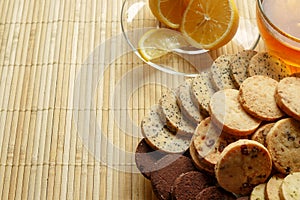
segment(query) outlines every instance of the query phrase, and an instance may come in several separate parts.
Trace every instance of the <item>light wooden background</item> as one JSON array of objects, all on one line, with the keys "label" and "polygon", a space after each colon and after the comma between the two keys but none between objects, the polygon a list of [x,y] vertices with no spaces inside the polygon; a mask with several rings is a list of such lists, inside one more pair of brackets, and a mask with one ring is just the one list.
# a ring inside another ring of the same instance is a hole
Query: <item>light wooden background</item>
[{"label": "light wooden background", "polygon": [[[122,0],[105,1],[100,0],[0,0],[0,168],[0,199],[125,199],[147,200],[156,198],[152,193],[150,183],[139,174],[134,164],[133,153],[141,137],[139,123],[152,104],[156,103],[162,92],[169,87],[175,87],[183,81],[183,77],[169,75],[158,71],[143,63],[131,52],[122,54],[127,47],[121,32],[120,15]],[[140,23],[144,23],[141,18]]]}]

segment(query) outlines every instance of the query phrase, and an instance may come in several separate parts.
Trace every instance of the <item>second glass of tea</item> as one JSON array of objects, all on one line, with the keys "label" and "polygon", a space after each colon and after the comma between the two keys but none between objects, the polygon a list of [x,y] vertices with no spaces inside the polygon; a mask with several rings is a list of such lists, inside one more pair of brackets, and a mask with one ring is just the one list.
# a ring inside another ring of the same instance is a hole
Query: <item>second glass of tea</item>
[{"label": "second glass of tea", "polygon": [[296,67],[300,67],[300,4],[300,0],[257,0],[257,7],[256,12],[258,27],[262,38],[268,51],[272,54],[277,56],[283,59],[288,65]]}]

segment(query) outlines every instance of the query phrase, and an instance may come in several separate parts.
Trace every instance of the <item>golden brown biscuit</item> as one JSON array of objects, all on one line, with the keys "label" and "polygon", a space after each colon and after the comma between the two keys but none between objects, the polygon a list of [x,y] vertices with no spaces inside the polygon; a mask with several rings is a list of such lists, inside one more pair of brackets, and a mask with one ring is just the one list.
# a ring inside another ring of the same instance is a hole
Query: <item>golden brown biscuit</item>
[{"label": "golden brown biscuit", "polygon": [[221,156],[215,167],[215,171],[216,177],[220,186],[227,190],[236,194],[242,195],[246,195],[250,194],[253,188],[257,185],[265,182],[269,176],[271,172],[272,168],[272,162],[271,157],[267,149],[261,144],[252,140],[242,139],[228,145],[221,154]]},{"label": "golden brown biscuit", "polygon": [[299,102],[300,96],[300,77],[288,77],[283,79],[278,83],[276,92],[275,97],[278,106],[288,115],[298,120],[300,120],[300,100]]},{"label": "golden brown biscuit", "polygon": [[295,120],[291,118],[288,118],[277,121],[267,136],[267,147],[272,157],[273,162],[275,167],[280,173],[287,174],[300,171],[300,122]]},{"label": "golden brown biscuit", "polygon": [[273,121],[278,119],[284,116],[284,114],[279,108],[276,103],[275,97],[276,89],[278,82],[271,78],[264,76],[257,75],[248,78],[242,83],[239,92],[239,101],[244,109],[250,114],[255,117],[262,120],[269,121]]},{"label": "golden brown biscuit", "polygon": [[275,123],[268,123],[266,124],[265,124],[258,128],[255,132],[251,137],[251,139],[256,141],[264,145],[265,147],[266,145],[266,139],[267,135],[272,127],[273,127]]},{"label": "golden brown biscuit", "polygon": [[221,90],[215,93],[211,99],[210,104],[211,119],[218,127],[224,131],[233,135],[242,136],[249,135],[253,133],[257,129],[261,122],[262,121],[255,118],[250,115],[243,109],[238,100],[239,91],[234,89],[227,89],[225,90]]}]

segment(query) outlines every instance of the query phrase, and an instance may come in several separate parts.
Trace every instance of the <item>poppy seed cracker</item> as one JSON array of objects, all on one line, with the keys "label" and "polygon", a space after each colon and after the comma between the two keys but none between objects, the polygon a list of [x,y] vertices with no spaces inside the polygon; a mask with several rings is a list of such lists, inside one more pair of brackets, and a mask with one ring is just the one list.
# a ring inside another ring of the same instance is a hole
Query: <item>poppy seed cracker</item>
[{"label": "poppy seed cracker", "polygon": [[204,118],[202,114],[200,113],[198,104],[195,104],[192,99],[191,94],[192,79],[187,79],[184,83],[179,86],[177,90],[177,99],[178,105],[179,105],[181,110],[187,118],[196,124],[200,123],[200,121]]},{"label": "poppy seed cracker", "polygon": [[211,77],[211,73],[209,72],[201,72],[200,74],[193,79],[191,90],[192,100],[193,100],[195,104],[199,105],[200,112],[204,114],[204,116],[208,116],[209,114],[209,103],[212,96],[215,92],[214,88],[213,87]]},{"label": "poppy seed cracker", "polygon": [[186,151],[189,147],[191,138],[185,137],[177,137],[179,136],[173,134],[170,130],[166,128],[166,126],[165,122],[161,120],[161,113],[160,115],[161,110],[160,105],[156,105],[152,106],[149,112],[144,118],[141,123],[142,133],[145,138],[147,143],[152,149],[159,150],[169,153],[182,153]]},{"label": "poppy seed cracker", "polygon": [[260,75],[267,76],[278,81],[279,81],[285,77],[289,76],[291,73],[287,66],[281,59],[266,52],[260,52],[251,58],[250,63],[248,69],[248,75],[251,76]]},{"label": "poppy seed cracker", "polygon": [[162,116],[166,121],[167,127],[175,134],[182,136],[190,137],[194,133],[195,127],[195,125],[189,120],[184,116],[180,109],[180,108],[177,103],[177,98],[176,94],[172,90],[168,90],[163,94],[159,100],[159,104],[161,105],[162,111]]},{"label": "poppy seed cracker", "polygon": [[257,54],[257,52],[253,50],[243,50],[243,51],[236,53],[238,54],[233,55],[232,62],[230,63],[231,77],[236,87],[239,88],[243,81],[247,78],[248,78],[248,67],[250,63],[251,58],[255,55]]},{"label": "poppy seed cracker", "polygon": [[235,89],[236,87],[232,79],[230,74],[231,74],[230,64],[232,61],[233,55],[221,55],[214,61],[211,67],[212,77],[212,82],[215,89],[215,90],[230,89]]}]

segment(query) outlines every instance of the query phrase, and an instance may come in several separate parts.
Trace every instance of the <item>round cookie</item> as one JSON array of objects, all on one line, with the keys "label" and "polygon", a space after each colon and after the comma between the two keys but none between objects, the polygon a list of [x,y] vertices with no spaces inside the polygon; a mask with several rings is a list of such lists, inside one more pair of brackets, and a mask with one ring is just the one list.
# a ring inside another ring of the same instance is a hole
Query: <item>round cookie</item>
[{"label": "round cookie", "polygon": [[268,145],[266,143],[266,139],[267,135],[272,127],[273,127],[275,123],[269,123],[265,124],[258,128],[255,132],[251,137],[251,139],[256,141],[264,145],[264,146]]},{"label": "round cookie", "polygon": [[283,79],[278,83],[276,92],[275,97],[278,106],[288,115],[298,120],[300,120],[300,100],[299,102],[300,96],[300,92],[299,94],[300,88],[300,77],[288,77]]},{"label": "round cookie", "polygon": [[135,162],[137,167],[142,174],[145,178],[150,179],[150,175],[154,165],[158,160],[164,156],[165,155],[161,152],[153,150],[147,143],[145,139],[143,138],[139,143],[136,148],[135,155]]},{"label": "round cookie", "polygon": [[210,176],[205,175],[205,174],[198,171],[191,171],[180,175],[175,181],[172,188],[172,195],[174,200],[187,200],[194,199],[196,195],[204,189],[211,186],[215,185],[215,179]]},{"label": "round cookie", "polygon": [[243,82],[240,88],[239,93],[239,101],[244,109],[250,114],[255,117],[262,120],[269,121],[273,121],[278,119],[284,116],[284,114],[279,108],[276,103],[275,97],[276,89],[278,82],[271,78],[264,76],[257,75],[248,78]]},{"label": "round cookie", "polygon": [[237,198],[234,195],[226,191],[219,187],[215,186],[211,186],[211,187],[206,188],[201,191],[195,198],[195,200],[234,200]]},{"label": "round cookie", "polygon": [[283,61],[277,57],[269,54],[270,53],[264,52],[260,52],[251,58],[250,63],[248,69],[248,75],[250,76],[261,75],[269,77],[276,80],[277,81],[279,81],[285,77],[289,76],[291,73],[289,69]]},{"label": "round cookie", "polygon": [[250,200],[264,200],[265,198],[265,193],[266,183],[262,183],[254,187],[252,191],[250,196]]},{"label": "round cookie", "polygon": [[161,121],[161,109],[160,105],[153,105],[150,110],[149,112],[144,118],[141,123],[141,125],[142,133],[148,144],[152,149],[159,150],[169,153],[182,153],[186,151],[189,147],[191,139],[192,138],[182,137],[177,136],[179,135],[174,135],[170,130],[166,128],[165,122]]},{"label": "round cookie", "polygon": [[239,103],[238,98],[239,91],[235,89],[227,89],[225,90],[221,90],[215,93],[211,99],[210,104],[211,119],[218,127],[224,131],[233,135],[242,136],[248,135],[253,133],[257,129],[261,122],[261,121],[253,117],[246,112]]},{"label": "round cookie", "polygon": [[214,61],[211,67],[212,77],[212,83],[215,89],[216,90],[231,89],[235,89],[236,87],[234,83],[231,78],[231,73],[230,64],[232,61],[233,55],[221,55]]},{"label": "round cookie", "polygon": [[193,80],[194,79],[187,79],[186,81],[177,88],[177,101],[181,111],[183,112],[186,117],[194,123],[197,124],[204,118],[200,112],[199,113],[199,109],[198,102],[196,105],[193,101],[191,95],[191,88]]},{"label": "round cookie", "polygon": [[221,152],[223,151],[226,146],[233,142],[239,140],[237,139],[241,139],[241,137],[234,136],[229,134],[225,132],[223,132],[212,123],[210,117],[208,117],[199,124],[196,129],[193,138],[192,142],[194,145],[197,155],[201,158],[201,162],[213,169],[218,160],[219,160]]},{"label": "round cookie", "polygon": [[206,72],[201,72],[199,75],[194,78],[193,79],[191,90],[191,93],[194,104],[196,104],[199,106],[200,112],[207,116],[209,115],[209,103],[212,96],[215,92],[215,90],[212,85],[211,74],[212,73]]},{"label": "round cookie", "polygon": [[163,200],[167,200],[172,198],[171,193],[173,184],[177,177],[178,177],[182,174],[191,171],[195,171],[195,168],[190,158],[181,155],[173,154],[168,154],[159,160],[155,165],[155,167],[156,171],[151,172],[151,183],[153,191],[158,199]]},{"label": "round cookie", "polygon": [[280,195],[281,199],[288,200],[299,200],[300,196],[300,186],[299,188],[300,182],[300,174],[298,171],[297,173],[293,173],[285,177],[282,182],[280,190]]},{"label": "round cookie", "polygon": [[169,90],[162,94],[161,98],[159,99],[159,103],[161,106],[163,115],[161,117],[166,120],[167,127],[174,133],[179,135],[182,136],[190,137],[194,133],[195,127],[195,126],[190,120],[186,119],[180,109],[180,108],[177,103],[177,99],[176,94],[172,91]]},{"label": "round cookie", "polygon": [[248,67],[250,63],[251,58],[255,55],[257,54],[257,52],[253,50],[244,50],[240,52],[237,52],[239,53],[233,55],[232,61],[230,65],[231,75],[233,82],[238,89],[243,82],[243,81],[248,78]]},{"label": "round cookie", "polygon": [[266,199],[269,200],[281,200],[280,195],[279,193],[282,182],[284,178],[285,177],[281,174],[274,174],[268,181],[266,187],[266,192],[265,190],[266,195]]},{"label": "round cookie", "polygon": [[281,173],[286,174],[293,172],[299,172],[300,170],[300,122],[291,118],[281,119],[281,120],[277,121],[267,136],[267,147],[272,157],[273,162],[275,169]]},{"label": "round cookie", "polygon": [[221,156],[215,167],[215,172],[217,180],[220,186],[226,190],[233,193],[241,195],[249,195],[254,187],[259,184],[264,183],[270,175],[272,168],[272,162],[271,157],[267,149],[261,144],[255,141],[245,139],[241,139],[228,145],[221,154]]},{"label": "round cookie", "polygon": [[212,166],[207,165],[205,161],[201,158],[200,157],[195,148],[193,142],[192,142],[189,149],[192,160],[196,168],[201,171],[205,172],[211,175],[214,175],[214,168],[210,167]]}]

